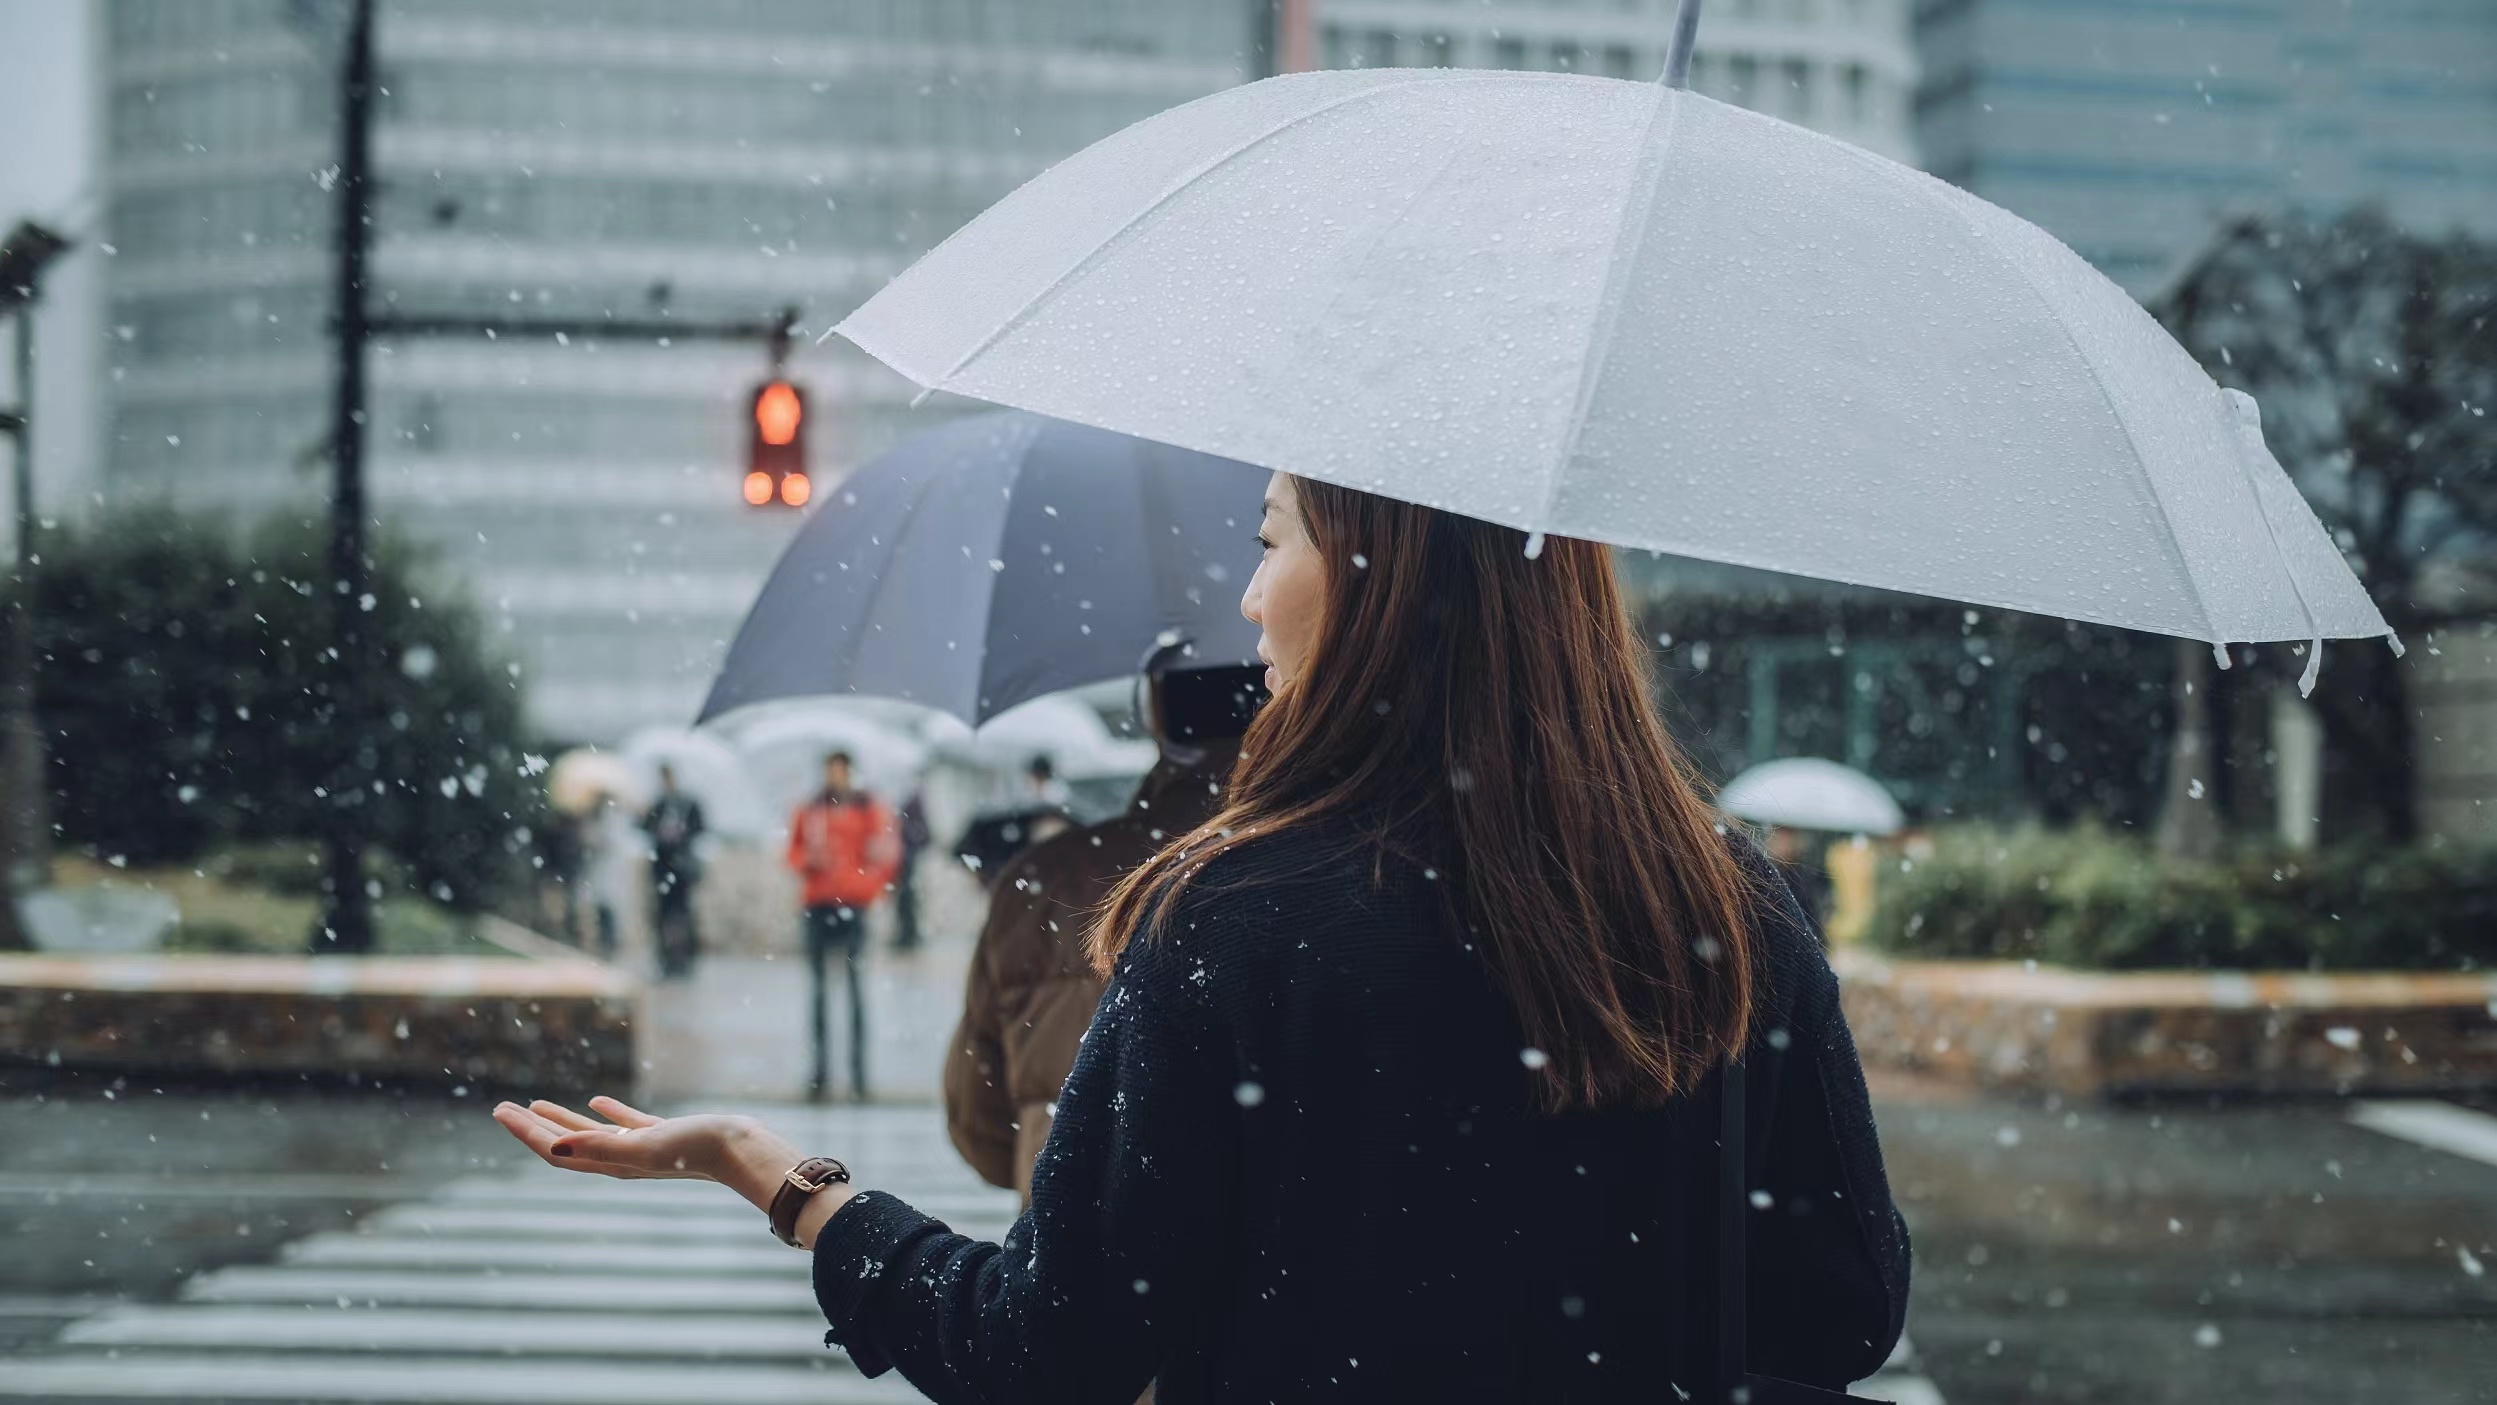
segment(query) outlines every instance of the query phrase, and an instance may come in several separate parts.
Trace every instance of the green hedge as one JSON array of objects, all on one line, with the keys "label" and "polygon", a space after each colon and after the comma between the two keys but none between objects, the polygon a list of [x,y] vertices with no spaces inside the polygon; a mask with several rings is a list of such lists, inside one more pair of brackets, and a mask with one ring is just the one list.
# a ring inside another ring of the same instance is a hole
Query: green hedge
[{"label": "green hedge", "polygon": [[[37,706],[45,730],[53,813],[64,846],[143,868],[227,857],[283,892],[321,876],[302,856],[335,820],[341,800],[326,795],[347,740],[332,717],[327,542],[317,525],[275,521],[246,536],[158,509],[141,509],[46,534],[39,580]],[[421,549],[388,534],[375,540],[367,634],[379,663],[368,678],[370,728],[356,739],[380,791],[358,796],[376,851],[372,873],[388,892],[409,892],[470,911],[526,889],[528,848],[542,811],[517,674],[493,648],[491,630]]]},{"label": "green hedge", "polygon": [[2312,854],[2250,848],[2209,864],[2166,863],[2142,840],[2093,828],[2000,830],[1972,827],[1939,832],[1928,857],[1887,861],[1868,941],[1902,955],[1947,959],[2025,959],[2080,968],[2149,969],[2474,970],[2497,966],[2497,849],[2425,844],[2396,849],[2351,846]]}]

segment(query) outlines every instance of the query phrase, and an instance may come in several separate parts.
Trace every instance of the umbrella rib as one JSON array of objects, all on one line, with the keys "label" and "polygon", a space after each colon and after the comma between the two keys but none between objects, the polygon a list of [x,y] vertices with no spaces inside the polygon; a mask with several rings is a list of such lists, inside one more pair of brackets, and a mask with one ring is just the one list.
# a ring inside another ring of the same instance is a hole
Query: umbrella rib
[{"label": "umbrella rib", "polygon": [[2246,439],[2250,434],[2261,448],[2259,419],[2250,425],[2245,417],[2256,410],[2249,395],[2243,407],[2228,399],[2228,392],[2222,391],[2223,409],[2230,421],[2228,427],[2240,474],[2253,496],[2274,553],[2311,632],[2310,654],[2298,683],[2301,698],[2310,696],[2319,676],[2323,641],[2321,627],[2296,571],[2283,548],[2269,508],[2264,504],[2262,491],[2252,465],[2248,460]]},{"label": "umbrella rib", "polygon": [[1173,181],[1163,193],[1119,223],[1075,263],[1038,290],[934,380],[923,384],[940,387],[961,374],[968,366],[1028,320],[1046,303],[1091,267],[1147,219],[1205,177],[1294,128],[1345,107],[1379,98],[1390,92],[1421,83],[1506,81],[1539,76],[1489,71],[1481,74],[1454,74],[1383,82],[1296,114],[1212,157]]},{"label": "umbrella rib", "polygon": [[[2204,623],[2204,639],[2217,647],[2219,630],[2208,602],[2176,535],[2174,518],[2129,423],[2117,405],[2097,364],[2078,342],[2054,302],[2021,265],[2002,250],[1964,211],[1922,182],[1932,179],[1893,165],[1848,143],[1824,138],[1891,182],[1905,184],[1919,199],[1948,211],[2000,265],[2008,269],[2045,311],[2050,321],[2087,373],[2132,455],[2162,529],[2161,537]],[[1919,178],[1902,182],[1902,174]],[[2259,499],[2253,506],[2261,512]]]},{"label": "umbrella rib", "polygon": [[1682,90],[1657,87],[1657,107],[1642,129],[1635,186],[1624,199],[1580,370],[1580,378],[1558,452],[1549,469],[1541,502],[1531,525],[1525,554],[1539,556],[1564,474],[1574,459],[1609,352],[1618,320],[1621,286],[1644,244],[1655,199],[1678,128],[1682,104]]}]

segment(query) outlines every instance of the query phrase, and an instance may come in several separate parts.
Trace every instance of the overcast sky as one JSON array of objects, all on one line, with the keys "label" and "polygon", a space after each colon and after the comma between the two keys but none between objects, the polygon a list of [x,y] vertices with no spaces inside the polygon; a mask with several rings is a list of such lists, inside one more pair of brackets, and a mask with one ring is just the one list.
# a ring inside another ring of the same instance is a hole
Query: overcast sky
[{"label": "overcast sky", "polygon": [[71,214],[93,170],[88,151],[93,109],[87,27],[88,0],[0,0],[0,135],[0,222],[29,217],[59,219]]},{"label": "overcast sky", "polygon": [[[88,22],[97,0],[0,0],[0,234],[26,217],[40,220],[70,235],[93,234],[102,211],[95,133],[93,33]],[[46,272],[42,312],[37,321],[36,500],[46,517],[77,511],[92,500],[97,432],[95,395],[100,364],[101,257],[90,245],[78,248]],[[11,356],[0,355],[0,402],[17,400]],[[0,511],[0,542],[11,535],[6,511]]]}]

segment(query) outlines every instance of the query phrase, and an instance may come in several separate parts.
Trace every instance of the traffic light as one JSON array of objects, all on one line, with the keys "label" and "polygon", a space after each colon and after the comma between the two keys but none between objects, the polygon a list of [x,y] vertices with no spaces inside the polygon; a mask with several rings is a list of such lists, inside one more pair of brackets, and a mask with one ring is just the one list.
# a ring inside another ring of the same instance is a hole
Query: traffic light
[{"label": "traffic light", "polygon": [[757,388],[752,401],[750,449],[743,489],[744,500],[756,507],[780,505],[802,508],[812,495],[805,448],[806,401],[802,390],[786,379],[776,377]]}]

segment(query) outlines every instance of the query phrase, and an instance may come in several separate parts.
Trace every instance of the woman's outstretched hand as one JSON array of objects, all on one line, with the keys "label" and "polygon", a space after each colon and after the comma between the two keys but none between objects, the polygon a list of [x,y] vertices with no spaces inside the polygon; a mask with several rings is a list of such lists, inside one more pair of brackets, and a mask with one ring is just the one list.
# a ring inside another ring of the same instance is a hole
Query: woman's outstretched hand
[{"label": "woman's outstretched hand", "polygon": [[765,1130],[751,1118],[709,1114],[660,1119],[610,1097],[591,1098],[588,1108],[609,1120],[602,1122],[550,1101],[538,1100],[524,1107],[505,1101],[494,1110],[495,1119],[539,1156],[557,1167],[629,1179],[657,1178],[725,1180],[737,1147]]},{"label": "woman's outstretched hand", "polygon": [[[492,1110],[495,1120],[550,1166],[626,1179],[704,1179],[724,1184],[766,1214],[787,1173],[806,1156],[755,1119],[737,1115],[701,1114],[670,1118],[654,1116],[602,1095],[587,1104],[605,1122],[543,1099],[523,1106],[505,1101]],[[814,1232],[850,1194],[847,1186],[832,1186],[812,1197],[798,1224],[801,1242],[811,1244]]]}]

